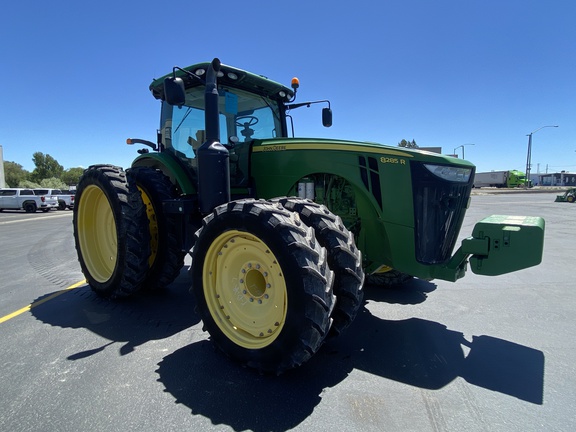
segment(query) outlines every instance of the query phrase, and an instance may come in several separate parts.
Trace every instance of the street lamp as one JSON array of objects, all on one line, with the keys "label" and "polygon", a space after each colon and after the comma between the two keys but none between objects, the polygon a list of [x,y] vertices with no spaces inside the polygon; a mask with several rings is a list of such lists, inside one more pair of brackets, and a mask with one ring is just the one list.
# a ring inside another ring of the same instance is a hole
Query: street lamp
[{"label": "street lamp", "polygon": [[468,143],[459,146],[455,148],[454,149],[454,153],[456,156],[456,150],[460,148],[462,148],[462,159],[465,159],[464,150],[464,146],[471,145],[476,145],[472,143]]},{"label": "street lamp", "polygon": [[526,172],[525,183],[524,188],[527,189],[529,185],[530,178],[531,160],[532,139],[532,135],[538,131],[544,128],[549,127],[558,127],[558,125],[547,125],[539,128],[528,134],[526,135],[529,137],[528,142],[527,160],[526,167]]}]

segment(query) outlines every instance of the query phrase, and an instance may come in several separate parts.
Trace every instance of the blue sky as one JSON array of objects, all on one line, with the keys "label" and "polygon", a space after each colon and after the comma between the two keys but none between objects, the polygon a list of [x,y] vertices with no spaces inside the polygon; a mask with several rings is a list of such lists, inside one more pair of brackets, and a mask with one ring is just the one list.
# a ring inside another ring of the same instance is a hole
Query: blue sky
[{"label": "blue sky", "polygon": [[136,155],[136,148],[125,145],[126,137],[154,140],[159,121],[159,104],[147,90],[151,81],[171,71],[174,65],[184,66],[218,57],[222,62],[263,75],[288,85],[293,75],[300,78],[299,100],[330,99],[335,122],[329,130],[321,126],[319,106],[294,112],[297,135],[373,141],[396,146],[401,139],[415,140],[419,146],[442,147],[445,154],[466,143],[464,155],[482,171],[512,169],[526,170],[527,134],[547,124],[560,127],[542,129],[533,135],[532,172],[576,171],[576,2],[572,0],[418,0],[333,2],[323,1],[233,1],[205,2],[174,0],[170,2],[103,0],[97,2],[20,0],[3,5],[0,44],[2,99],[0,106],[0,140],[5,158],[33,171],[32,155],[36,150],[52,156],[66,168],[108,162],[127,167]]}]

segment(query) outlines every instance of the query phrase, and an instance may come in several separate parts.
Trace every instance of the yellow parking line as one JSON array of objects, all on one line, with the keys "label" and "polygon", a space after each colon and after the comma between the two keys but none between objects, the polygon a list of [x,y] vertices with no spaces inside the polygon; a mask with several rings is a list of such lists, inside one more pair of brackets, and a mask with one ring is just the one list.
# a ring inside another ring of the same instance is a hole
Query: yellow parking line
[{"label": "yellow parking line", "polygon": [[9,320],[30,310],[35,307],[44,303],[62,294],[69,290],[77,288],[85,284],[87,280],[83,280],[70,286],[60,291],[54,293],[48,296],[29,305],[7,315],[3,317],[0,317],[0,324]]}]

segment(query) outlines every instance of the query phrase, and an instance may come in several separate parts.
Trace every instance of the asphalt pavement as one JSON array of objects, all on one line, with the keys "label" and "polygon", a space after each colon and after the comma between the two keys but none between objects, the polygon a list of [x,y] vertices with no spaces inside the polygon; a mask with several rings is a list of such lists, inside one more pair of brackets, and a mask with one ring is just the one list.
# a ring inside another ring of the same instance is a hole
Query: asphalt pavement
[{"label": "asphalt pavement", "polygon": [[337,339],[328,342],[306,365],[277,377],[261,375],[237,365],[214,350],[194,310],[186,264],[176,282],[161,293],[143,293],[122,302],[99,299],[84,282],[75,254],[70,211],[46,214],[0,213],[0,381],[0,430],[5,431],[310,431],[572,431],[576,429],[575,313],[576,299],[574,273],[576,204],[554,203],[555,193],[523,194],[488,194],[474,195],[460,237],[469,236],[475,222],[491,214],[532,215],[546,218],[544,260],[539,266],[498,277],[477,276],[470,272],[458,282],[414,280],[400,288],[386,290],[370,286],[365,287],[365,304],[351,327]]}]

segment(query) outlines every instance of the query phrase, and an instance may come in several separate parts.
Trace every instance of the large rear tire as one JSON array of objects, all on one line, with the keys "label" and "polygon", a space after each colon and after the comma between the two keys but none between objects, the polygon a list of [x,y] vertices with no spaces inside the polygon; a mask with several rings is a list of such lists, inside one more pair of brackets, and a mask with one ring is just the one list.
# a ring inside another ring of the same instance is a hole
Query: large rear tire
[{"label": "large rear tire", "polygon": [[139,290],[148,270],[148,258],[150,254],[149,241],[145,241],[149,236],[146,213],[135,184],[131,184],[126,181],[126,174],[121,168],[109,165],[95,165],[88,168],[82,176],[77,187],[73,220],[75,244],[80,264],[88,283],[95,292],[104,297],[111,298],[125,297]]},{"label": "large rear tire", "polygon": [[154,290],[164,288],[175,280],[184,264],[185,252],[181,252],[181,242],[178,236],[178,227],[176,218],[163,212],[162,201],[177,197],[174,186],[168,177],[164,175],[161,171],[146,167],[135,167],[127,170],[128,182],[136,184],[140,192],[142,201],[147,212],[150,246],[149,269],[143,284],[144,289]]},{"label": "large rear tire", "polygon": [[197,239],[192,252],[191,276],[200,314],[214,344],[227,355],[247,366],[265,372],[278,374],[302,364],[318,351],[330,328],[334,298],[332,290],[333,276],[326,261],[326,250],[319,245],[311,228],[302,223],[296,214],[269,202],[246,199],[221,205],[203,220],[203,226],[196,234]]},{"label": "large rear tire", "polygon": [[336,296],[336,304],[332,315],[333,321],[329,336],[337,336],[349,326],[356,316],[358,311],[362,304],[363,294],[364,273],[362,267],[361,253],[355,244],[353,234],[346,229],[340,217],[330,212],[326,206],[316,203],[312,200],[293,197],[282,197],[272,201],[279,202],[284,208],[298,213],[303,222],[314,229],[316,238],[320,244],[328,250],[328,263],[335,276],[334,285],[334,292]]}]

